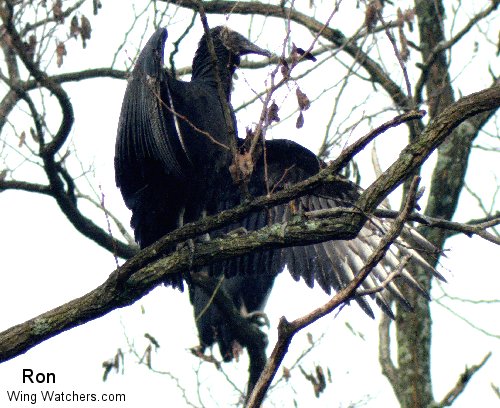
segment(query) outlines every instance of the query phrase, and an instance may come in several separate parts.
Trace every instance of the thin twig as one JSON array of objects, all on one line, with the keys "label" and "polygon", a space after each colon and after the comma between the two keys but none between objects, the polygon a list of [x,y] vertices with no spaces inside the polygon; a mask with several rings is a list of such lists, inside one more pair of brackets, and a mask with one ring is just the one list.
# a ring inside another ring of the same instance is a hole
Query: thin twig
[{"label": "thin twig", "polygon": [[464,371],[460,376],[456,384],[436,406],[436,408],[451,406],[464,390],[468,383],[471,379],[473,375],[477,373],[486,363],[493,353],[489,352],[478,364],[470,367],[466,367]]}]

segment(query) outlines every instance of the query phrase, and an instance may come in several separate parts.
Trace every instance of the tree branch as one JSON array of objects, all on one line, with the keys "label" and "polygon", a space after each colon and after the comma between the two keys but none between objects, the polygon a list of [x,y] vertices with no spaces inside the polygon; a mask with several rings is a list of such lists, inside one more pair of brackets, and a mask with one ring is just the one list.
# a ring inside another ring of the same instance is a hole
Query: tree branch
[{"label": "tree branch", "polygon": [[451,132],[467,119],[479,113],[485,112],[500,107],[500,87],[498,85],[472,94],[462,98],[445,109],[428,125],[426,129],[418,139],[404,148],[397,161],[390,166],[378,179],[363,192],[359,202],[363,211],[370,212],[381,202],[379,198],[387,196],[391,192],[410,174],[422,164],[428,157],[446,138]]},{"label": "tree branch", "polygon": [[[417,222],[432,228],[438,228],[448,231],[448,237],[454,234],[451,232],[462,233],[470,237],[474,235],[478,235],[484,239],[496,244],[500,245],[500,238],[486,231],[489,228],[500,225],[500,214],[493,215],[489,217],[479,220],[474,220],[467,223],[452,222],[447,220],[414,213],[409,216],[409,221]],[[395,218],[398,212],[384,209],[377,209],[372,213],[376,216],[382,218]],[[310,217],[320,217],[327,214],[329,210],[325,210],[318,214],[309,214]]]},{"label": "tree branch", "polygon": [[487,17],[498,8],[500,2],[496,1],[491,1],[490,5],[484,10],[480,12],[468,20],[467,24],[453,37],[446,41],[439,42],[432,50],[425,61],[420,67],[422,72],[415,86],[415,102],[417,107],[422,103],[423,99],[422,95],[424,87],[428,79],[429,72],[432,66],[441,53],[446,50],[451,48],[463,38],[472,28],[476,26],[478,22]]},{"label": "tree branch", "polygon": [[[229,1],[214,1],[205,3],[205,12],[211,14],[225,14],[260,15],[268,17],[274,17],[286,20],[290,20],[303,26],[312,32],[317,33],[343,50],[365,68],[375,82],[379,83],[386,91],[398,107],[407,110],[411,105],[401,89],[380,66],[355,44],[353,40],[347,39],[341,31],[329,27],[325,27],[323,23],[300,12],[292,8],[284,7],[280,5],[265,4],[258,1],[247,2]],[[194,10],[198,10],[198,0],[164,0],[182,7]]]},{"label": "tree branch", "polygon": [[362,226],[362,217],[358,216],[356,221],[351,213],[340,217],[318,221],[299,220],[287,223],[277,224],[237,237],[233,235],[203,243],[196,244],[194,250],[184,248],[144,266],[141,258],[151,247],[138,253],[132,260],[114,271],[102,285],[83,296],[21,324],[0,333],[0,362],[5,361],[25,352],[39,343],[64,331],[100,317],[117,308],[132,304],[162,282],[169,273],[186,273],[207,264],[246,254],[257,250],[315,243],[332,239],[348,239],[354,237]]},{"label": "tree branch", "polygon": [[387,234],[383,236],[375,252],[371,254],[366,263],[350,283],[336,294],[330,301],[310,313],[291,322],[288,322],[285,317],[281,317],[278,328],[278,339],[276,344],[263,372],[250,396],[246,408],[255,408],[261,406],[270,385],[282,361],[295,334],[299,331],[316,321],[320,318],[328,314],[341,305],[356,297],[356,291],[363,281],[377,264],[382,260],[390,246],[399,235],[403,229],[406,219],[413,209],[416,201],[416,196],[419,178],[415,177],[406,200],[403,205],[400,215],[395,219],[393,224]]},{"label": "tree branch", "polygon": [[382,314],[379,326],[379,362],[382,369],[382,373],[387,377],[392,384],[397,381],[398,371],[397,367],[393,363],[390,353],[390,330],[391,320],[388,315]]},{"label": "tree branch", "polygon": [[55,154],[65,142],[73,125],[74,119],[74,114],[72,105],[69,97],[63,88],[36,65],[26,54],[24,45],[11,19],[13,11],[12,5],[7,2],[4,7],[0,8],[0,17],[2,18],[6,32],[10,36],[11,45],[23,62],[26,68],[39,84],[48,89],[58,100],[62,113],[62,117],[61,124],[56,134],[50,143],[41,146],[40,154],[43,156],[50,156]]},{"label": "tree branch", "polygon": [[436,404],[434,408],[440,408],[444,407],[451,406],[464,390],[474,374],[482,368],[486,363],[493,353],[489,352],[482,360],[479,364],[471,366],[470,368],[466,367],[464,371],[460,376],[456,384],[446,395],[442,400],[442,401]]},{"label": "tree branch", "polygon": [[[261,249],[309,244],[334,239],[349,239],[354,237],[362,226],[364,219],[363,213],[347,214],[330,219],[312,220],[298,220],[285,224],[276,224],[236,238],[232,237],[197,244],[193,254],[187,247],[161,259],[157,259],[162,253],[162,244],[186,238],[230,222],[231,217],[242,217],[250,211],[283,202],[306,192],[324,182],[335,180],[334,171],[376,136],[378,132],[373,132],[345,150],[333,164],[315,176],[291,188],[268,197],[261,197],[251,202],[194,224],[187,225],[142,251],[135,257],[110,275],[109,279],[96,289],[81,297],[19,325],[0,333],[0,361],[5,361],[25,352],[37,344],[64,331],[99,317],[113,310],[133,303],[163,281],[166,275],[172,273],[185,273],[194,268]],[[463,98],[440,114],[417,142],[406,147],[396,162],[374,183],[362,194],[355,207],[367,211],[383,199],[383,195],[393,190],[407,172],[421,164],[438,144],[464,119],[477,113],[500,106],[500,87],[495,87]],[[344,296],[351,296],[360,277],[334,298],[337,303]],[[327,312],[323,308],[309,318],[313,321]],[[290,327],[298,327],[301,319]],[[395,120],[393,125],[402,122]]]}]

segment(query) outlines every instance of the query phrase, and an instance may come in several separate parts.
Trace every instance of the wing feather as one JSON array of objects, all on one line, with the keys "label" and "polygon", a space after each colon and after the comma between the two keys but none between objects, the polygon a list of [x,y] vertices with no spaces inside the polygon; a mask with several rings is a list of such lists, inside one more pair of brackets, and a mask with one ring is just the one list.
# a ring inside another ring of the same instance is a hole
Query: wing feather
[{"label": "wing feather", "polygon": [[[303,279],[308,286],[312,287],[316,283],[329,294],[332,289],[337,291],[346,286],[361,269],[378,246],[382,236],[389,229],[390,224],[378,219],[367,222],[356,238],[348,241],[329,241],[310,245],[287,248],[248,255],[254,259],[250,268],[244,266],[236,272],[242,274],[265,272],[279,273],[286,263],[291,276],[296,280]],[[359,188],[347,181],[320,188],[291,202],[276,206],[268,212],[261,212],[262,217],[249,216],[244,224],[249,231],[261,228],[269,222],[273,223],[290,221],[304,211],[313,211],[351,205],[359,195]],[[268,180],[279,181],[281,185],[276,189],[285,188],[319,172],[319,163],[314,155],[304,148],[292,142],[284,140],[266,141],[267,152]],[[434,270],[417,251],[412,249],[409,243],[399,237],[398,244],[392,246],[380,264],[376,266],[360,287],[364,289],[372,289],[380,286],[387,278],[392,270],[397,268],[404,254],[410,253],[417,263],[435,274]],[[405,308],[411,309],[411,306],[400,289],[400,285],[408,284],[427,296],[425,290],[421,287],[408,270],[404,268],[400,278],[387,284],[385,288],[371,296],[385,313],[393,317],[389,301],[395,297]],[[265,194],[263,170],[257,168],[249,187],[254,195]],[[429,250],[432,246],[422,237],[417,235],[408,228],[405,233],[410,236],[417,236],[414,240],[420,247]],[[369,316],[373,316],[373,311],[364,297],[359,297],[355,299]]]}]

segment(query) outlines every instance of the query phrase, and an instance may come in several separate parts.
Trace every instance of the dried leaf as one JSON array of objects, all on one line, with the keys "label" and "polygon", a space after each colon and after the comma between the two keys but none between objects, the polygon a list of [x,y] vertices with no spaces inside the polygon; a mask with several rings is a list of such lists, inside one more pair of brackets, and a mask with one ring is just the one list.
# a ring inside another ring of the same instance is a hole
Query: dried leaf
[{"label": "dried leaf", "polygon": [[86,15],[82,15],[81,18],[81,25],[80,32],[83,44],[83,48],[86,48],[86,40],[88,40],[91,38],[91,34],[92,30],[90,22],[85,16]]},{"label": "dried leaf", "polygon": [[287,367],[283,367],[283,379],[284,377],[287,382],[291,377],[291,373],[290,371]]},{"label": "dried leaf", "polygon": [[153,336],[148,333],[145,333],[144,336],[146,338],[154,345],[156,349],[160,347],[160,346],[157,340]]},{"label": "dried leaf", "polygon": [[413,21],[414,23],[416,13],[415,8],[412,8],[405,10],[404,15],[405,22],[407,23],[409,31],[412,32],[413,32]]},{"label": "dried leaf", "polygon": [[147,367],[151,369],[152,367],[152,361],[151,359],[152,355],[151,351],[152,351],[151,345],[148,345],[145,351],[145,355],[146,363]]},{"label": "dried leaf", "polygon": [[4,181],[7,175],[8,171],[7,169],[2,169],[0,172],[0,181]]},{"label": "dried leaf", "polygon": [[278,114],[279,109],[276,103],[273,100],[273,102],[269,108],[268,110],[267,119],[267,124],[270,124],[275,121],[278,122],[280,121]]},{"label": "dried leaf", "polygon": [[399,26],[403,26],[405,21],[404,15],[400,7],[398,7],[397,12],[397,22]]},{"label": "dried leaf", "polygon": [[299,107],[301,111],[305,111],[305,110],[309,109],[310,105],[310,101],[306,94],[304,92],[303,93],[299,87],[297,87],[296,92],[297,99]]},{"label": "dried leaf", "polygon": [[408,61],[410,53],[410,51],[408,45],[408,41],[406,36],[404,32],[404,15],[400,8],[399,7],[397,11],[398,21],[398,26],[399,38],[401,46],[400,54],[403,61]]},{"label": "dried leaf", "polygon": [[23,130],[19,137],[19,141],[18,146],[20,148],[25,144],[26,136],[26,132],[24,131]]},{"label": "dried leaf", "polygon": [[66,50],[65,45],[63,42],[59,42],[56,47],[57,65],[59,67],[61,67],[63,63],[63,57],[67,55],[67,51]]},{"label": "dried leaf", "polygon": [[25,41],[24,44],[26,54],[31,61],[35,60],[34,59],[37,42],[36,36],[34,35],[30,35],[30,36],[27,43]]},{"label": "dried leaf", "polygon": [[104,361],[102,364],[102,366],[105,370],[103,376],[103,382],[106,382],[107,379],[109,374],[111,371],[114,365],[113,364],[111,361]]},{"label": "dried leaf", "polygon": [[326,388],[326,379],[323,370],[321,366],[316,366],[316,369],[317,383],[315,387],[315,394],[318,399],[320,395]]},{"label": "dried leaf", "polygon": [[120,364],[120,357],[119,353],[117,353],[114,358],[114,362],[113,364],[116,372],[120,371],[119,370]]},{"label": "dried leaf", "polygon": [[365,20],[364,24],[369,32],[373,31],[378,19],[378,14],[383,10],[383,3],[379,0],[371,0],[366,7],[365,16]]},{"label": "dried leaf", "polygon": [[319,398],[320,394],[326,389],[326,379],[323,370],[321,366],[315,366],[316,375],[306,373],[303,368],[299,366],[300,369],[305,378],[313,385],[313,388],[316,398]]},{"label": "dried leaf", "polygon": [[288,64],[284,58],[282,58],[280,59],[281,69],[281,74],[282,74],[284,78],[289,79],[290,77],[290,68]]},{"label": "dried leaf", "polygon": [[309,331],[307,334],[307,339],[309,343],[309,344],[313,345],[314,343],[312,334]]},{"label": "dried leaf", "polygon": [[290,56],[290,58],[292,62],[292,68],[297,65],[298,61],[300,58],[300,54],[298,53],[296,45],[293,42],[292,45],[292,50]]},{"label": "dried leaf", "polygon": [[243,152],[236,155],[235,159],[235,163],[231,164],[229,168],[230,173],[234,182],[238,184],[245,181],[249,179],[253,171],[254,165],[250,152]]},{"label": "dried leaf", "polygon": [[299,129],[303,127],[304,123],[304,117],[302,111],[300,111],[299,115],[296,121],[296,128]]},{"label": "dried leaf", "polygon": [[62,8],[62,0],[56,0],[53,4],[52,11],[54,15],[55,21],[59,23],[63,23],[64,21],[64,14]]},{"label": "dried leaf", "polygon": [[74,15],[71,20],[70,25],[70,36],[77,38],[80,32],[80,27],[78,21],[78,19],[76,15]]}]

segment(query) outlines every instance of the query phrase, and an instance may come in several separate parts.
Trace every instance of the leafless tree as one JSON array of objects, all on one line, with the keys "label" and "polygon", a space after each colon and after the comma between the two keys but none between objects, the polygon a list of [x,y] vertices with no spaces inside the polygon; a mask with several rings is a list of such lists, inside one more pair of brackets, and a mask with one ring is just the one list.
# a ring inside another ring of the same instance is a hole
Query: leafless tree
[{"label": "leafless tree", "polygon": [[[82,234],[126,262],[115,270],[103,284],[82,297],[0,333],[0,361],[11,359],[53,336],[136,301],[162,282],[166,274],[179,272],[188,273],[191,268],[265,247],[281,247],[334,239],[354,238],[371,214],[392,219],[394,225],[373,261],[380,257],[407,221],[420,226],[421,233],[442,251],[448,238],[456,234],[476,235],[498,245],[500,216],[497,207],[498,177],[485,194],[480,181],[466,178],[473,168],[471,156],[478,150],[489,157],[499,152],[498,111],[500,104],[500,84],[494,63],[498,58],[499,0],[486,0],[469,5],[458,2],[415,0],[405,8],[392,1],[325,2],[311,1],[306,5],[284,0],[278,3],[222,1],[178,0],[143,2],[136,0],[136,17],[109,67],[64,71],[67,61],[79,54],[74,38],[78,38],[82,48],[104,39],[92,37],[92,22],[99,18],[100,0],[47,1],[1,0],[0,43],[4,57],[0,74],[3,95],[0,105],[0,191],[17,190],[51,196],[67,219]],[[125,45],[132,33],[144,35],[151,25],[168,25],[170,21],[182,22],[182,29],[174,28],[169,37],[175,46],[168,59],[172,69],[180,76],[189,74],[189,68],[177,67],[175,56],[192,29],[203,32],[197,15],[215,19],[226,16],[245,22],[249,34],[281,56],[264,62],[242,62],[242,72],[271,72],[260,90],[238,83],[236,113],[252,119],[246,124],[254,134],[291,137],[295,128],[322,141],[316,147],[321,157],[332,162],[316,176],[288,190],[255,199],[236,208],[179,229],[139,253],[123,221],[104,205],[100,189],[85,182],[91,169],[70,142],[75,115],[69,84],[99,78],[126,79],[134,57]],[[225,250],[211,242],[199,244],[193,254],[185,247],[165,257],[159,257],[166,248],[242,218],[247,212],[296,198],[346,168],[358,169],[362,149],[377,138],[388,136],[393,127],[406,138],[389,159],[375,155],[375,178],[361,165],[362,181],[370,180],[355,207],[326,214],[306,214],[304,218],[281,226],[279,237],[272,226],[247,234],[222,238]],[[411,292],[407,294],[416,309],[411,313],[395,305],[395,323],[383,316],[380,322],[379,361],[402,407],[450,406],[489,357],[463,372],[443,401],[434,400],[430,367],[431,325],[430,303]],[[327,305],[293,322],[280,321],[279,339],[247,406],[259,406],[295,333],[354,297],[362,277],[371,271],[368,263],[351,285],[333,297]],[[260,331],[245,322],[221,294],[214,299],[227,313],[229,321],[246,331],[247,349],[263,349]],[[436,159],[428,185],[428,201],[422,213],[417,213],[417,182],[422,166],[434,151]],[[464,222],[453,222],[461,197],[467,194],[477,200],[483,216]],[[401,212],[376,209],[399,185],[403,186]],[[266,124],[261,115],[274,105],[282,120]],[[419,283],[430,292],[432,282],[427,273],[415,270]],[[87,203],[105,212],[107,223],[99,224]],[[307,53],[318,59],[314,64],[296,63]],[[267,36],[281,24],[283,37]],[[396,342],[390,335],[391,324],[396,326]],[[397,363],[391,359],[391,350],[396,349]],[[317,220],[312,229],[307,221],[311,218]],[[305,109],[306,93],[312,106]],[[111,3],[102,1],[104,7],[117,7]],[[290,94],[300,96],[297,104]],[[428,259],[437,266],[439,259]],[[200,278],[200,285],[211,285]],[[390,159],[390,165],[378,163]]]}]

